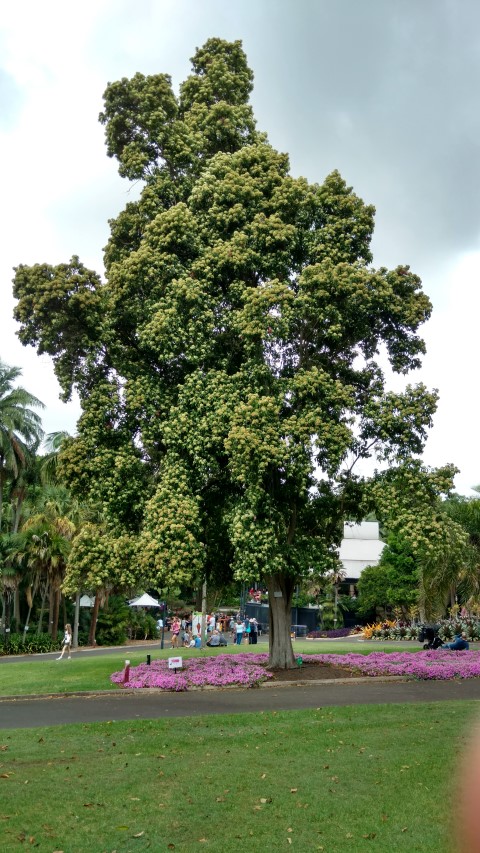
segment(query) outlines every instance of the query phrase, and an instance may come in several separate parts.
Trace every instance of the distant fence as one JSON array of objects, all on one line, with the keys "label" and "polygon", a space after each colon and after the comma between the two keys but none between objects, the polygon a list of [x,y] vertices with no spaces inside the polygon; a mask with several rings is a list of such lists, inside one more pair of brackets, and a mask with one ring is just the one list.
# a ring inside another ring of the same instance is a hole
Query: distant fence
[{"label": "distant fence", "polygon": [[[292,630],[294,630],[294,626],[301,626],[305,634],[311,631],[317,630],[319,625],[319,609],[315,608],[297,607],[293,606],[291,613]],[[247,618],[255,618],[261,624],[264,631],[268,631],[269,623],[269,608],[267,604],[246,603],[245,611]]]}]

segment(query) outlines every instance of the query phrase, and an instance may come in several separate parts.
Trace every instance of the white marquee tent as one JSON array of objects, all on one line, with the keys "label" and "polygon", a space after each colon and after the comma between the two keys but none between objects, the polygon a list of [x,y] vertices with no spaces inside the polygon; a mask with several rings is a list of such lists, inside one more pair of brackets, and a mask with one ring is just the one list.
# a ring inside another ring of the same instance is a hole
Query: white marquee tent
[{"label": "white marquee tent", "polygon": [[140,596],[130,601],[129,604],[130,607],[158,607],[160,606],[159,602],[148,594],[146,592]]}]

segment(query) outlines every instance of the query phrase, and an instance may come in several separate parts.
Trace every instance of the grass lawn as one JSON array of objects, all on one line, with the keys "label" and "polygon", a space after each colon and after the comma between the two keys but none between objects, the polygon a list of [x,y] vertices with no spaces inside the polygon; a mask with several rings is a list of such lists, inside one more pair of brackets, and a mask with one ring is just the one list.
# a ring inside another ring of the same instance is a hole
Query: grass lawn
[{"label": "grass lawn", "polygon": [[188,853],[195,849],[223,853],[284,851],[342,853],[380,850],[395,853],[447,853],[452,850],[450,824],[456,763],[464,745],[468,724],[478,710],[477,702],[454,702],[441,704],[361,706],[290,712],[107,723],[0,732],[0,814],[2,851],[36,850],[47,853],[105,853],[149,850]]},{"label": "grass lawn", "polygon": [[[27,661],[0,663],[0,696],[55,693],[89,690],[103,690],[115,688],[109,680],[110,673],[122,669],[127,657],[133,666],[146,661],[146,652],[133,652],[125,650],[118,650],[108,655],[100,655],[93,651],[89,657],[76,657],[74,653],[71,660],[57,661],[54,656],[45,661],[33,656]],[[368,653],[372,651],[414,651],[416,646],[403,644],[392,645],[387,648],[380,648],[378,644],[364,644],[333,641],[319,643],[296,641],[294,647],[295,654],[339,653],[340,654],[349,652]],[[183,650],[159,649],[158,645],[151,649],[152,658],[165,658],[178,653],[185,657],[213,655],[227,651],[233,654],[240,652],[267,652],[269,647],[263,644],[255,646],[228,646],[227,649]]]}]

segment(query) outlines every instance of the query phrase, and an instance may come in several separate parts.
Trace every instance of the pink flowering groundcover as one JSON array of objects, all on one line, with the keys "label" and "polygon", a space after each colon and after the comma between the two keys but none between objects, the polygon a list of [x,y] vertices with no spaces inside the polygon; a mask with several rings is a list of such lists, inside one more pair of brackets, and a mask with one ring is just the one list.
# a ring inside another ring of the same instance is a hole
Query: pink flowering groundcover
[{"label": "pink flowering groundcover", "polygon": [[[252,654],[246,653],[237,655],[221,654],[209,657],[185,658],[183,668],[176,673],[168,668],[167,660],[153,660],[151,665],[143,664],[130,669],[129,680],[125,683],[123,671],[111,674],[111,682],[129,688],[158,688],[173,691],[184,691],[194,687],[212,686],[221,687],[234,685],[252,687],[275,676],[265,669],[269,657],[266,653]],[[375,652],[368,654],[330,654],[302,655],[303,664],[340,666],[366,676],[399,675],[419,679],[446,680],[456,678],[471,678],[480,676],[480,651],[466,651],[458,652],[443,650],[393,653]]]}]

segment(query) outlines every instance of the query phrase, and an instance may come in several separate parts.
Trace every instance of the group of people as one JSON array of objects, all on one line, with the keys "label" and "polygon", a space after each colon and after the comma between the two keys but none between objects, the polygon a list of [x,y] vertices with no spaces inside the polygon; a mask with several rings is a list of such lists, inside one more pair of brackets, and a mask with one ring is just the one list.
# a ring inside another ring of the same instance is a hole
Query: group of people
[{"label": "group of people", "polygon": [[[257,644],[260,626],[255,617],[249,618],[218,616],[207,614],[205,627],[208,635],[207,646],[214,646],[226,645],[225,633],[231,631],[232,642],[240,645],[242,640],[248,638],[248,644]],[[164,624],[170,632],[171,648],[191,648],[201,645],[201,624],[199,620],[194,626],[191,619],[175,615],[172,620]],[[161,616],[156,623],[159,630],[163,628],[163,620]]]},{"label": "group of people", "polygon": [[230,624],[233,642],[240,646],[244,638],[248,638],[248,644],[257,644],[259,625],[256,619],[246,617],[243,621],[239,616],[236,620],[232,620]]}]

